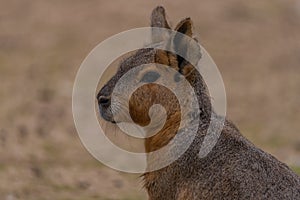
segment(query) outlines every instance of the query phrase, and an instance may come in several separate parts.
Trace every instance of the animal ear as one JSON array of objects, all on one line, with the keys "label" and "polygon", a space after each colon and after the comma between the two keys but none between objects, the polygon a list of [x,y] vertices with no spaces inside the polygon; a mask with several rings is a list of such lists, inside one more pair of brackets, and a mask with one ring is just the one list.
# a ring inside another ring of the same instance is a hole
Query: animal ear
[{"label": "animal ear", "polygon": [[193,27],[192,22],[190,18],[186,18],[184,19],[178,23],[176,27],[175,26],[175,31],[179,32],[186,35],[190,37],[192,37],[193,33]]},{"label": "animal ear", "polygon": [[158,6],[152,11],[151,18],[151,27],[153,27],[152,32],[152,38],[151,38],[153,43],[159,43],[166,40],[169,35],[170,34],[166,31],[164,31],[156,28],[161,28],[170,29],[170,27],[167,21],[166,16],[165,10],[162,6]]},{"label": "animal ear", "polygon": [[181,73],[184,75],[188,75],[193,69],[194,71],[194,66],[197,66],[197,64],[201,58],[202,54],[201,53],[200,45],[198,44],[197,40],[193,38],[193,26],[192,22],[190,18],[186,18],[179,22],[175,29],[178,33],[173,36],[173,47],[176,52],[181,55],[177,55],[177,59],[179,71]]},{"label": "animal ear", "polygon": [[152,11],[151,18],[151,27],[165,28],[170,29],[170,27],[167,21],[164,7],[160,6],[158,6]]}]

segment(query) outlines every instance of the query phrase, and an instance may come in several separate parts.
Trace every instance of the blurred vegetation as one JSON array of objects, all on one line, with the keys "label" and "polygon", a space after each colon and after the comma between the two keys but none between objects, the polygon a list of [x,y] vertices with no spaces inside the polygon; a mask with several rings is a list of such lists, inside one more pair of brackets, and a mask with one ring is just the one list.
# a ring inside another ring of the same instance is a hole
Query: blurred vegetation
[{"label": "blurred vegetation", "polygon": [[[80,1],[39,1],[35,0],[21,1],[1,1],[0,12],[0,102],[0,199],[8,200],[23,199],[108,199],[127,200],[146,199],[139,176],[121,173],[110,169],[92,158],[82,145],[74,127],[71,110],[71,102],[72,88],[76,73],[85,56],[100,42],[112,35],[131,28],[148,26],[150,11],[161,1],[106,1],[102,0]],[[300,174],[300,104],[300,76],[300,5],[297,0],[241,1],[235,0],[221,1],[199,1],[193,0],[187,3],[177,0],[168,0],[163,3],[173,24],[188,15],[193,19],[195,28],[201,42],[217,63],[224,79],[228,101],[228,117],[237,124],[243,134],[258,146],[290,165],[296,173]]]}]

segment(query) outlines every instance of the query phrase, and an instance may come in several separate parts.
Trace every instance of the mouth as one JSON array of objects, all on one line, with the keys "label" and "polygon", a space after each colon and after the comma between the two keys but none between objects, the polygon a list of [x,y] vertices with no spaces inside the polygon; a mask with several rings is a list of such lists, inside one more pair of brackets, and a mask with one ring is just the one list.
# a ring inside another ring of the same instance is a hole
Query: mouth
[{"label": "mouth", "polygon": [[99,105],[99,107],[98,105],[99,111],[101,118],[108,122],[115,124],[117,123],[114,119],[112,114],[108,108],[104,108]]},{"label": "mouth", "polygon": [[113,118],[113,117],[108,116],[104,114],[101,114],[102,119],[103,119],[108,122],[115,124],[117,123]]}]

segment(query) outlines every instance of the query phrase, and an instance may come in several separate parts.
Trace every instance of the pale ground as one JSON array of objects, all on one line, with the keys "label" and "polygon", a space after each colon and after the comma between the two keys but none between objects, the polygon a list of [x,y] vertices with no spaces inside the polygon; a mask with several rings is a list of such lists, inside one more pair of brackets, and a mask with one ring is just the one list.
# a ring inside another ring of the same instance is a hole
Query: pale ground
[{"label": "pale ground", "polygon": [[112,35],[132,28],[148,26],[150,12],[156,5],[164,4],[173,25],[182,18],[188,16],[192,18],[201,42],[207,49],[218,65],[224,79],[228,101],[228,116],[253,143],[274,155],[291,166],[300,173],[300,100],[300,66],[300,3],[296,0],[241,1],[237,0],[219,1],[187,1],[169,0],[162,3],[158,1],[123,0],[105,1],[69,1],[40,1],[36,0],[20,1],[13,0],[8,1],[0,0],[0,97],[1,101],[0,112],[0,199],[8,200],[21,199],[130,199],[146,199],[138,175],[131,175],[111,170],[92,158],[82,145],[74,127],[71,109],[71,100],[72,88],[76,73],[85,56],[100,42]]}]

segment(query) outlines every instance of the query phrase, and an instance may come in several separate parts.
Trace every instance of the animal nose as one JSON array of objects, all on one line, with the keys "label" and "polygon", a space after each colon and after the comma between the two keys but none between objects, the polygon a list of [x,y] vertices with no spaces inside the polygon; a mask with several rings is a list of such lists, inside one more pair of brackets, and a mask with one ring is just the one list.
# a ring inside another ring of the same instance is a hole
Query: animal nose
[{"label": "animal nose", "polygon": [[99,96],[98,99],[98,104],[102,106],[109,106],[110,102],[110,97],[103,96]]}]

